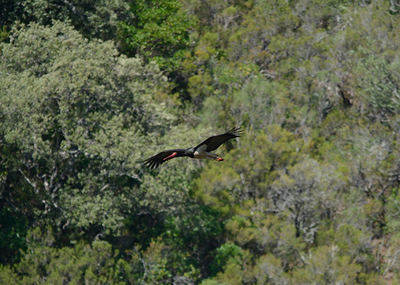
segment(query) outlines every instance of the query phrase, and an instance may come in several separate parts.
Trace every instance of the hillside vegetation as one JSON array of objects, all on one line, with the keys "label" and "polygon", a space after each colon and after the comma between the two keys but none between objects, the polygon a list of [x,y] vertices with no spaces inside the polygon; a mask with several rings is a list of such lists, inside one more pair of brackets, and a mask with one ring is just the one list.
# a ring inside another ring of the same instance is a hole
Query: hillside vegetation
[{"label": "hillside vegetation", "polygon": [[[5,284],[339,284],[400,284],[400,0],[359,1],[341,0],[225,0],[114,0],[110,1],[46,0],[6,1],[0,7],[0,283]],[[242,138],[233,140],[218,150],[225,162],[174,159],[154,170],[143,167],[143,160],[163,149],[194,146],[209,136],[223,132],[238,125],[244,130]]]}]

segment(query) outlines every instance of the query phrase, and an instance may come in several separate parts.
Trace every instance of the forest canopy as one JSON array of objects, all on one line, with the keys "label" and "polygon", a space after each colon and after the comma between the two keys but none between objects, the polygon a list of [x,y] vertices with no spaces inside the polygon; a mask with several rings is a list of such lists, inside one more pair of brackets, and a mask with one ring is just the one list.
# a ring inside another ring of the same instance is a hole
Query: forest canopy
[{"label": "forest canopy", "polygon": [[[334,0],[267,1],[163,0],[64,1],[58,0],[2,1],[0,8],[0,248],[0,284],[398,284],[400,280],[400,3],[396,0],[360,1]],[[242,127],[243,135],[218,149],[225,161],[201,161],[179,158],[169,161],[156,170],[145,168],[142,161],[163,149],[195,146],[209,136],[226,131],[235,126]]]}]

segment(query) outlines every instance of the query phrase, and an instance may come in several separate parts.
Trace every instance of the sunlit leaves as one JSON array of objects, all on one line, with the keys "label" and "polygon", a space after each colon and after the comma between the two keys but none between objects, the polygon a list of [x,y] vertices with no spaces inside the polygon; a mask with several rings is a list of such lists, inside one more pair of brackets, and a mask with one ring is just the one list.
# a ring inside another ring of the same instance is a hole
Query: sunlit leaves
[{"label": "sunlit leaves", "polygon": [[383,120],[387,120],[389,115],[400,113],[400,66],[399,62],[388,63],[384,58],[376,58],[371,56],[360,64],[360,72],[364,72],[366,75],[359,78],[360,86],[365,97],[365,100],[371,109],[370,116],[381,118]]},{"label": "sunlit leaves", "polygon": [[[0,282],[7,284],[19,279],[23,283],[65,283],[234,284],[321,284],[329,283],[393,284],[399,281],[399,168],[399,24],[395,1],[300,0],[248,1],[187,0],[145,1],[56,1],[30,0],[5,3],[0,9],[1,18],[0,105],[0,203],[3,207],[0,244],[7,249],[4,262],[17,262],[11,267],[0,267]],[[229,129],[241,125],[244,134],[215,151],[224,158],[224,162],[175,159],[152,171],[141,166],[142,160],[164,149],[193,146],[210,135]],[[51,229],[47,232],[31,231],[25,243],[25,235],[31,225]],[[20,247],[28,247],[20,262],[11,256]],[[17,19],[33,23],[8,25]],[[114,39],[116,44],[95,39]]]},{"label": "sunlit leaves", "polygon": [[347,255],[338,255],[338,248],[334,246],[329,247],[325,246],[310,252],[309,255],[304,257],[305,268],[296,270],[293,275],[293,284],[314,284],[335,282],[344,283],[351,283],[356,282],[357,274],[361,270],[360,266],[351,261],[351,260]]},{"label": "sunlit leaves", "polygon": [[146,65],[138,58],[127,58],[119,55],[111,42],[87,41],[70,26],[58,22],[53,27],[42,27],[36,24],[15,32],[10,43],[2,46],[1,78],[5,85],[11,88],[1,90],[2,114],[5,120],[1,126],[6,143],[16,145],[20,156],[18,174],[22,180],[26,180],[38,195],[38,204],[44,203],[44,210],[40,214],[57,220],[57,225],[66,224],[80,228],[96,228],[109,233],[121,228],[124,218],[122,212],[129,212],[132,207],[130,196],[135,194],[134,188],[139,185],[138,171],[145,147],[150,140],[145,134],[162,132],[164,123],[175,120],[172,114],[158,112],[159,105],[154,102],[165,92],[166,80],[154,63]]},{"label": "sunlit leaves", "polygon": [[37,0],[19,1],[19,0],[2,7],[2,17],[1,24],[12,25],[14,21],[18,21],[27,24],[31,22],[35,22],[42,25],[51,25],[53,21],[59,20],[60,21],[70,22],[73,26],[88,38],[100,38],[106,40],[114,38],[117,30],[117,25],[119,21],[131,19],[129,15],[129,8],[128,4],[121,0],[89,2],[91,1],[81,1]]},{"label": "sunlit leaves", "polygon": [[181,9],[181,4],[175,0],[153,1],[144,1],[132,1],[131,6],[131,11],[134,16],[134,20],[130,22],[124,22],[120,24],[119,37],[123,51],[131,56],[137,54],[146,58],[156,60],[160,66],[170,72],[178,68],[180,61],[183,57],[183,51],[189,47],[189,29],[192,23],[189,17]]}]

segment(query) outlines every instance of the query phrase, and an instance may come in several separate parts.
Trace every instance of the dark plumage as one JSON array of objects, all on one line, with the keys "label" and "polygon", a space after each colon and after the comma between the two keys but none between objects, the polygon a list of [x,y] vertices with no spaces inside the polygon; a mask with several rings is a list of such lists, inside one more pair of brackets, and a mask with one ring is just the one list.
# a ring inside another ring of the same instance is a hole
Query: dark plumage
[{"label": "dark plumage", "polygon": [[202,145],[206,145],[207,146],[206,151],[209,152],[215,150],[222,144],[230,139],[232,139],[240,136],[240,128],[238,127],[239,128],[234,128],[229,131],[225,133],[220,135],[212,136],[207,139],[195,147],[194,150],[195,150],[202,146]]},{"label": "dark plumage", "polygon": [[156,168],[165,162],[173,158],[178,157],[186,157],[202,159],[213,159],[219,161],[223,161],[223,159],[216,154],[210,153],[210,152],[215,150],[222,144],[229,140],[240,136],[241,131],[240,128],[234,128],[229,131],[223,134],[212,136],[208,138],[201,143],[195,147],[184,149],[172,149],[163,151],[145,160],[144,164],[151,169]]},{"label": "dark plumage", "polygon": [[156,168],[163,163],[167,161],[167,159],[166,158],[170,156],[174,153],[176,152],[177,154],[173,157],[180,157],[185,156],[185,149],[172,149],[170,150],[166,150],[159,153],[154,156],[151,157],[146,160],[145,161],[145,165],[149,167],[150,168]]}]

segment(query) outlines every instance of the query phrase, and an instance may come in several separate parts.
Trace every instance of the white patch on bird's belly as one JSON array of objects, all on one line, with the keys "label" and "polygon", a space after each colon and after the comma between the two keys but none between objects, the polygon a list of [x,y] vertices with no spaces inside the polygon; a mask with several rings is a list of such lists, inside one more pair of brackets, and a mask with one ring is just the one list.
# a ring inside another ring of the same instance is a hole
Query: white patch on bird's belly
[{"label": "white patch on bird's belly", "polygon": [[201,153],[197,151],[195,151],[194,154],[194,158],[197,159],[204,159],[209,157],[205,154],[207,153]]},{"label": "white patch on bird's belly", "polygon": [[217,155],[210,153],[206,151],[207,147],[206,145],[203,145],[196,149],[196,151],[194,153],[194,158],[197,159],[213,159],[218,156]]},{"label": "white patch on bird's belly", "polygon": [[207,146],[205,145],[200,145],[202,146],[198,147],[194,153],[194,158],[198,159],[202,159],[207,158],[207,154],[206,150]]}]

